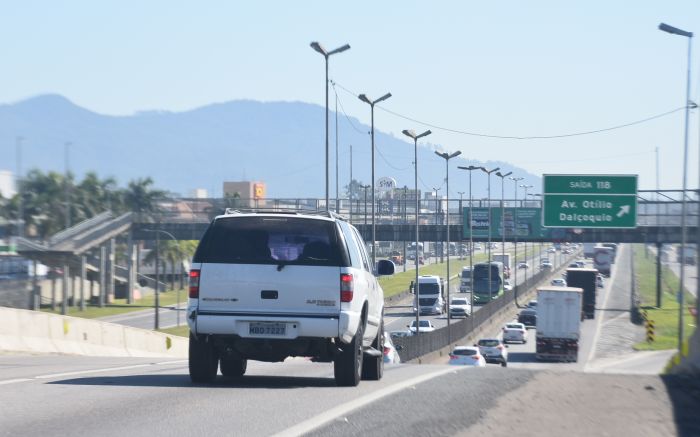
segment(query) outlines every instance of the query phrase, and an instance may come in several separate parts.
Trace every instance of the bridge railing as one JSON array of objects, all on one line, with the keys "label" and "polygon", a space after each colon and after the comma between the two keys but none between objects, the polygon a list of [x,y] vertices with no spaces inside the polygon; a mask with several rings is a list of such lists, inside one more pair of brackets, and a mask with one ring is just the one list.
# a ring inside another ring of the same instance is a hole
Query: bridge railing
[{"label": "bridge railing", "polygon": [[[261,211],[290,210],[304,211],[325,209],[325,200],[316,198],[283,198],[261,199],[227,198],[190,199],[184,198],[162,200],[159,205],[160,212],[153,219],[175,223],[207,223],[217,215],[222,214],[226,208],[253,208]],[[541,196],[527,199],[499,198],[457,199],[431,198],[419,199],[418,214],[418,224],[445,224],[448,216],[451,224],[461,224],[464,218],[463,211],[471,206],[473,208],[541,208],[542,204]],[[637,225],[642,226],[679,226],[681,219],[682,190],[642,190],[638,192],[637,215]],[[375,216],[377,224],[414,224],[416,220],[416,202],[415,197],[399,194],[394,197],[377,197],[375,201]],[[354,224],[371,224],[372,201],[362,196],[361,198],[330,200],[329,209],[346,217]],[[697,223],[698,217],[698,198],[696,190],[686,190],[686,222]]]}]

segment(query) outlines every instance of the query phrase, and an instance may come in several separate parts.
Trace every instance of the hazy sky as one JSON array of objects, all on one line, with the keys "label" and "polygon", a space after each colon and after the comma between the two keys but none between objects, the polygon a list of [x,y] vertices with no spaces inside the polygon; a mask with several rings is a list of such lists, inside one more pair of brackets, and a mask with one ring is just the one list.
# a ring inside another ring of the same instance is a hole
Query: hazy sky
[{"label": "hazy sky", "polygon": [[[449,129],[504,136],[548,136],[600,129],[632,122],[684,106],[687,38],[658,31],[660,21],[686,30],[700,32],[700,0],[597,1],[366,1],[344,2],[318,1],[99,1],[79,1],[2,1],[0,12],[0,103],[10,103],[42,93],[60,93],[83,107],[102,113],[118,115],[157,109],[178,111],[232,99],[324,103],[323,58],[308,46],[314,39],[331,49],[348,42],[353,49],[331,57],[331,77],[352,92],[377,97],[388,91],[394,95],[382,107],[407,117]],[[640,175],[640,188],[655,188],[655,147],[659,147],[661,188],[680,188],[682,181],[684,111],[628,128],[596,134],[555,139],[493,139],[454,133],[434,128],[430,142],[481,160],[505,160],[535,173],[627,173]],[[375,114],[376,127],[400,137],[402,128],[428,128],[378,109]],[[690,118],[689,188],[698,187],[698,111]],[[345,91],[337,90],[345,112],[369,123],[370,108]],[[691,98],[697,101],[700,57],[695,45],[693,55]],[[2,144],[11,145],[15,139],[2,139]]]}]

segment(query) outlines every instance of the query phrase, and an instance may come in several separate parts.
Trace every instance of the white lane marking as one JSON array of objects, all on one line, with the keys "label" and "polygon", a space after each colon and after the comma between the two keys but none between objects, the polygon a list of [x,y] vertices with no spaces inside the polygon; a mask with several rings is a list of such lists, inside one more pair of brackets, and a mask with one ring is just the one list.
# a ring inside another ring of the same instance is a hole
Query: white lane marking
[{"label": "white lane marking", "polygon": [[[593,341],[592,346],[587,358],[586,364],[584,367],[584,373],[592,361],[595,354],[595,350],[600,336],[603,314],[598,314],[598,318],[596,322],[596,326]],[[612,293],[612,290],[618,270],[619,262],[613,271],[609,279],[605,299],[603,303],[602,309],[607,309],[607,305],[609,298]],[[620,245],[620,254],[618,254],[618,259],[621,259],[622,251],[627,249],[626,245]]]},{"label": "white lane marking", "polygon": [[12,379],[8,380],[0,381],[0,385],[12,384],[13,383],[23,382],[31,380],[32,379],[24,378],[19,378],[17,379]]},{"label": "white lane marking", "polygon": [[273,437],[280,437],[299,436],[307,433],[338,418],[375,401],[404,389],[413,388],[418,384],[448,373],[460,371],[467,367],[456,366],[443,369],[430,373],[412,378],[384,388],[368,394],[346,403],[333,408],[312,418],[302,422],[274,435]]},{"label": "white lane marking", "polygon": [[187,362],[187,360],[176,360],[172,361],[167,361],[127,366],[114,367],[98,369],[93,369],[69,372],[42,375],[34,376],[30,378],[20,378],[0,381],[0,385],[10,384],[14,383],[30,381],[40,379],[51,379],[93,373],[102,373],[112,371],[128,370],[133,369],[148,367],[159,365],[182,364]]},{"label": "white lane marking", "polygon": [[102,373],[112,371],[127,370],[139,368],[148,367],[155,365],[154,363],[147,363],[149,364],[144,364],[127,366],[108,368],[76,371],[60,373],[44,375],[35,376],[34,379],[47,379],[60,378],[68,376],[72,376],[84,374],[95,373]]}]

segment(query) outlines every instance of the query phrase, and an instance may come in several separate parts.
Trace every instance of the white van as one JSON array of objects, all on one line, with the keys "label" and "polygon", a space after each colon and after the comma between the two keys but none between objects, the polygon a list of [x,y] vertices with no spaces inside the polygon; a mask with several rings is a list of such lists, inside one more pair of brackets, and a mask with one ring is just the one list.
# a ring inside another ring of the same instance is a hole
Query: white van
[{"label": "white van", "polygon": [[463,293],[470,292],[471,290],[471,267],[463,267],[461,272],[460,279],[460,285],[459,290]]},{"label": "white van", "polygon": [[437,275],[423,275],[418,277],[418,288],[417,305],[414,299],[414,313],[419,309],[421,314],[443,314],[446,310],[446,305],[444,297],[445,281]]}]

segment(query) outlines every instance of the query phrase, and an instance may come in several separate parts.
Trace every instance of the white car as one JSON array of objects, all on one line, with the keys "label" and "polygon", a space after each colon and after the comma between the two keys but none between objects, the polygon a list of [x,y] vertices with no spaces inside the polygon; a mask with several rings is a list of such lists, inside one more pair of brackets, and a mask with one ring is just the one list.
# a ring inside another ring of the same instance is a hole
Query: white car
[{"label": "white car", "polygon": [[[187,321],[190,329],[189,350],[189,375],[194,383],[208,383],[216,378],[218,368],[225,377],[237,378],[245,374],[248,359],[279,363],[291,356],[307,356],[318,361],[333,362],[336,385],[357,386],[361,379],[380,380],[383,374],[384,301],[382,288],[376,278],[365,244],[356,228],[339,216],[326,211],[295,213],[244,213],[228,210],[212,221],[203,236],[194,255],[190,275]],[[394,264],[387,260],[379,260],[375,269],[378,275],[394,274]]]},{"label": "white car", "polygon": [[520,342],[524,344],[527,343],[528,335],[526,327],[523,323],[507,323],[502,329],[503,333],[502,335],[504,343],[513,342]]},{"label": "white car", "polygon": [[396,346],[393,342],[391,336],[385,333],[384,339],[383,352],[383,357],[384,363],[391,364],[397,364],[401,363],[401,359],[398,353],[402,346]]},{"label": "white car", "polygon": [[529,267],[528,263],[526,262],[519,262],[517,266],[518,269],[528,269]]},{"label": "white car", "polygon": [[462,365],[478,367],[485,367],[486,362],[478,347],[462,346],[456,346],[450,354],[449,364],[454,365]]},{"label": "white car", "polygon": [[471,315],[472,309],[469,300],[466,298],[452,298],[450,305],[450,318],[459,317],[467,317]]},{"label": "white car", "polygon": [[505,291],[509,291],[513,290],[513,287],[510,281],[511,280],[504,280],[503,286],[504,290]]},{"label": "white car", "polygon": [[508,358],[508,347],[501,339],[495,338],[488,338],[484,339],[480,339],[476,345],[484,357],[487,363],[496,363],[501,364],[502,367],[506,367]]},{"label": "white car", "polygon": [[[418,332],[422,333],[425,332],[433,332],[436,328],[430,320],[419,320],[420,326],[419,324]],[[410,325],[407,326],[412,334],[415,334],[416,330],[416,322],[417,321],[413,320]]]},{"label": "white car", "polygon": [[556,278],[552,280],[551,279],[550,285],[560,287],[566,287],[567,285],[567,283],[565,279],[561,278]]},{"label": "white car", "polygon": [[536,310],[537,308],[537,300],[535,299],[531,300],[530,300],[527,305],[527,308],[530,308]]}]

